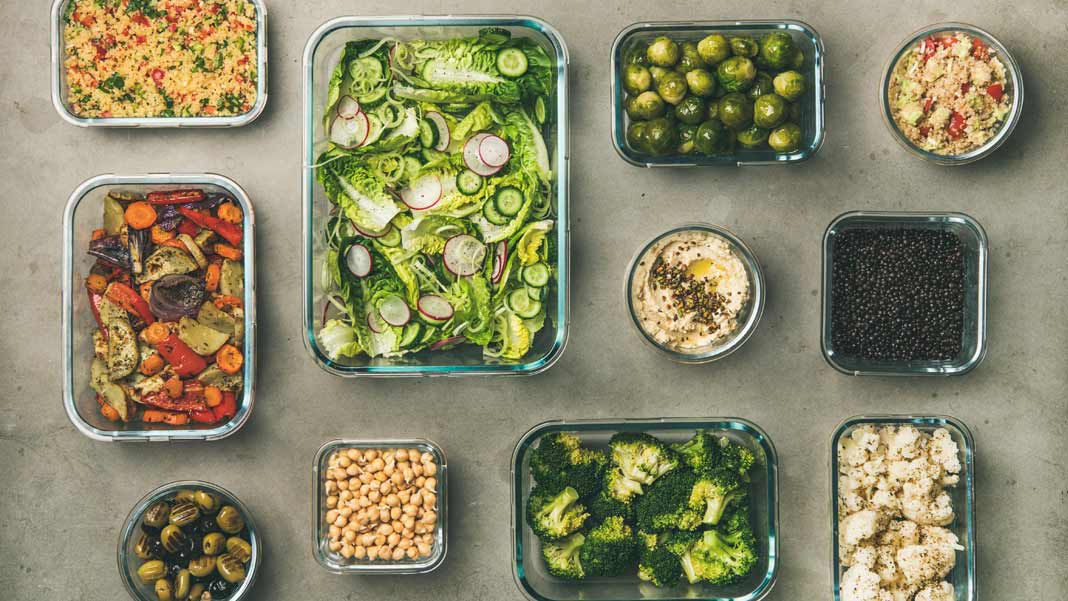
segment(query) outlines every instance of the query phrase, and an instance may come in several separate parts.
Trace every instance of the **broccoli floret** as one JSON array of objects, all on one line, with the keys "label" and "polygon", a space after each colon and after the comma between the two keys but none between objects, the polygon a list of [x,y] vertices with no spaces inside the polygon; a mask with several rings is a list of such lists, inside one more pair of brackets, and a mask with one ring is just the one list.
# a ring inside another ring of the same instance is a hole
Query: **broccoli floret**
[{"label": "broccoli floret", "polygon": [[691,439],[684,443],[671,446],[680,456],[684,462],[696,471],[707,471],[715,468],[719,459],[720,445],[720,439],[715,435],[704,430],[698,430]]},{"label": "broccoli floret", "polygon": [[719,455],[719,467],[735,472],[742,479],[748,480],[748,473],[755,463],[755,456],[753,452],[746,447],[723,438],[721,441],[721,447]]},{"label": "broccoli floret", "polygon": [[549,484],[537,485],[532,491],[528,500],[526,515],[527,522],[535,534],[544,541],[559,540],[579,530],[589,516],[584,505],[580,503],[577,491],[570,487],[560,487]]},{"label": "broccoli floret", "polygon": [[690,583],[704,581],[714,584],[729,584],[744,579],[751,571],[757,560],[755,542],[750,535],[741,532],[726,536],[715,530],[707,530],[701,537],[681,558],[683,570]]},{"label": "broccoli floret", "polygon": [[704,515],[704,507],[691,507],[691,498],[697,478],[691,470],[679,469],[671,472],[656,481],[635,503],[636,523],[640,529],[651,532],[660,532],[673,529],[693,530],[701,523]]},{"label": "broccoli floret", "polygon": [[661,441],[648,434],[636,432],[621,432],[613,436],[608,443],[612,451],[612,459],[623,475],[629,479],[644,485],[652,484],[655,480],[679,466],[680,461],[676,453]]},{"label": "broccoli floret", "polygon": [[608,461],[603,453],[581,447],[579,439],[573,435],[558,432],[543,436],[539,441],[538,447],[533,450],[530,462],[530,472],[538,483],[574,487],[582,498],[593,494],[600,488],[604,471]]},{"label": "broccoli floret", "polygon": [[747,495],[747,488],[734,472],[724,469],[717,469],[705,474],[701,474],[694,485],[689,500],[689,508],[695,511],[700,511],[702,515],[700,521],[705,524],[714,525],[718,524],[725,510],[733,504],[745,499]]},{"label": "broccoli floret", "polygon": [[635,496],[643,494],[643,488],[641,483],[628,478],[617,468],[613,467],[608,470],[605,476],[604,483],[604,488],[612,498],[624,503],[630,503]]},{"label": "broccoli floret", "polygon": [[598,493],[589,503],[589,509],[591,516],[591,521],[595,524],[599,524],[609,517],[618,516],[624,518],[625,521],[630,522],[634,521],[634,508],[633,503],[622,501],[614,497],[606,490],[602,489]]},{"label": "broccoli floret", "polygon": [[650,550],[656,547],[658,543],[658,533],[651,533],[639,530],[637,534],[643,549],[644,550]]},{"label": "broccoli floret", "polygon": [[638,569],[638,575],[641,580],[650,582],[656,586],[673,586],[681,580],[683,573],[682,564],[679,557],[663,546],[654,546],[653,548],[643,550],[641,554]]},{"label": "broccoli floret", "polygon": [[530,471],[533,477],[539,482],[562,471],[570,465],[571,452],[580,448],[580,440],[575,436],[561,432],[557,432],[544,435],[539,439],[538,446],[532,450],[530,461]]},{"label": "broccoli floret", "polygon": [[718,529],[724,533],[731,533],[739,531],[747,531],[752,532],[748,504],[743,502],[734,502],[722,516]]},{"label": "broccoli floret", "polygon": [[579,532],[556,542],[542,542],[542,553],[545,564],[550,574],[559,578],[570,579],[583,579],[584,573],[579,557],[579,552],[585,540],[585,536]]},{"label": "broccoli floret", "polygon": [[633,569],[638,558],[639,542],[631,527],[625,523],[621,517],[613,516],[588,532],[585,541],[580,550],[580,561],[586,576],[619,576]]}]

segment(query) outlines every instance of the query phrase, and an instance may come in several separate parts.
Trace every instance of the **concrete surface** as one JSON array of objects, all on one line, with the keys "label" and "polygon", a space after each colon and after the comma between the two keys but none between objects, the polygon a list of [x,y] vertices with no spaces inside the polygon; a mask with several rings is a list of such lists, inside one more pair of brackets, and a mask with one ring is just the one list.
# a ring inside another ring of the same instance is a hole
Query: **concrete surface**
[{"label": "concrete surface", "polygon": [[[268,551],[254,598],[263,600],[432,598],[461,601],[520,599],[509,567],[509,457],[517,437],[540,420],[569,417],[736,415],[752,419],[771,433],[782,459],[782,573],[771,600],[830,599],[828,457],[830,432],[846,416],[875,412],[951,413],[972,426],[978,448],[979,575],[984,600],[1054,600],[1068,597],[1068,483],[1065,394],[1068,389],[1068,291],[1065,144],[1068,79],[1063,54],[1068,35],[1068,6],[1061,0],[1020,3],[962,1],[938,10],[917,1],[885,3],[771,1],[733,7],[694,1],[610,2],[446,0],[387,3],[270,0],[270,100],[266,113],[249,128],[226,131],[89,131],[66,125],[48,100],[48,2],[3,1],[0,13],[0,179],[4,184],[1,272],[0,387],[0,599],[111,601],[125,596],[115,569],[115,536],[127,511],[146,491],[165,481],[199,477],[232,489],[250,505],[264,531]],[[572,56],[574,283],[571,344],[556,368],[535,378],[413,381],[347,381],[327,375],[313,364],[300,340],[300,58],[307,36],[328,17],[362,13],[536,13],[560,28]],[[244,431],[218,444],[117,445],[94,442],[78,434],[62,411],[60,377],[60,224],[63,204],[76,184],[100,172],[213,171],[231,176],[251,193],[259,220],[261,351],[257,409]],[[609,142],[608,53],[616,32],[636,20],[799,17],[823,34],[828,53],[827,143],[813,161],[794,167],[650,172],[624,165]],[[858,379],[842,376],[823,363],[818,344],[820,236],[830,219],[856,208],[962,210],[983,223],[991,239],[990,352],[984,364],[969,376],[951,379]],[[311,458],[321,442],[339,437],[424,436],[438,441],[450,456],[451,541],[446,564],[427,577],[342,578],[325,573],[311,558]],[[876,107],[876,87],[889,52],[907,33],[947,19],[988,27],[1015,52],[1026,77],[1026,112],[1013,138],[993,157],[966,168],[940,168],[907,156],[888,135]],[[751,243],[766,268],[770,288],[765,319],[746,347],[720,364],[692,367],[673,364],[647,350],[631,330],[620,298],[623,269],[639,242],[685,219],[726,224]]]}]

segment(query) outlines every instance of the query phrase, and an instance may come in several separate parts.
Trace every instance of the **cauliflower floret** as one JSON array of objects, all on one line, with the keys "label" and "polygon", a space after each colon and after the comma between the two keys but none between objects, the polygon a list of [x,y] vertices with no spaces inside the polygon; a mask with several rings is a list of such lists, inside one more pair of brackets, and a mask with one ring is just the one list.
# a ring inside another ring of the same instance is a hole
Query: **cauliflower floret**
[{"label": "cauliflower floret", "polygon": [[932,499],[925,496],[910,497],[906,496],[902,504],[902,512],[905,517],[921,525],[931,525],[944,526],[953,522],[955,515],[949,495],[944,491]]},{"label": "cauliflower floret", "polygon": [[856,489],[858,488],[856,481],[851,478],[845,476],[839,479],[839,510],[842,514],[840,517],[865,509],[866,503],[865,497],[858,493]]},{"label": "cauliflower floret", "polygon": [[881,437],[887,448],[887,455],[891,458],[896,459],[901,458],[912,459],[918,456],[921,450],[922,433],[913,426],[902,426],[896,429],[892,427],[882,428]]},{"label": "cauliflower floret", "polygon": [[944,581],[937,584],[929,585],[918,592],[913,601],[956,601],[955,589],[952,584]]},{"label": "cauliflower floret", "polygon": [[871,570],[875,567],[877,560],[877,552],[874,547],[867,545],[863,545],[855,548],[849,561],[846,565],[859,565]]},{"label": "cauliflower floret", "polygon": [[887,591],[888,598],[892,601],[913,601],[913,596],[919,587],[900,584],[899,586],[892,588]]},{"label": "cauliflower floret", "polygon": [[841,601],[884,601],[880,594],[880,576],[861,565],[854,565],[843,574],[840,585]]},{"label": "cauliflower floret", "polygon": [[901,509],[901,505],[899,500],[892,491],[886,488],[879,486],[871,496],[871,502],[874,507],[889,515],[895,516],[900,514]]},{"label": "cauliflower floret", "polygon": [[869,539],[887,526],[888,519],[877,511],[871,510],[862,510],[848,516],[840,522],[839,543],[846,546],[856,546],[862,541]]},{"label": "cauliflower floret", "polygon": [[851,434],[851,438],[861,447],[868,452],[873,453],[877,451],[880,443],[880,436],[876,431],[874,426],[869,424],[856,429]]},{"label": "cauliflower floret", "polygon": [[888,546],[877,547],[876,563],[874,569],[881,577],[883,585],[888,587],[899,581],[900,577],[897,566],[896,559],[896,548]]},{"label": "cauliflower floret", "polygon": [[861,446],[852,437],[843,439],[839,444],[839,451],[840,462],[845,465],[855,467],[863,465],[868,459],[868,452]]},{"label": "cauliflower floret", "polygon": [[898,548],[910,545],[920,544],[920,529],[916,523],[906,520],[894,520],[888,524],[888,528],[879,534],[877,539],[878,545],[888,546]]},{"label": "cauliflower floret", "polygon": [[956,550],[964,550],[964,547],[959,544],[959,538],[951,531],[945,528],[938,526],[925,526],[920,530],[921,540],[922,544],[927,545],[938,546],[937,545],[950,547]]},{"label": "cauliflower floret", "polygon": [[955,565],[956,558],[954,548],[944,545],[911,545],[900,549],[897,553],[897,564],[906,583],[913,585],[920,585],[945,578]]},{"label": "cauliflower floret", "polygon": [[868,461],[864,463],[863,468],[866,474],[873,476],[880,476],[886,473],[887,467],[884,455],[873,454],[869,457]]},{"label": "cauliflower floret", "polygon": [[931,461],[940,465],[943,471],[947,474],[958,474],[961,469],[961,464],[959,458],[959,447],[946,429],[942,428],[935,431],[932,435],[929,447],[929,456]]}]

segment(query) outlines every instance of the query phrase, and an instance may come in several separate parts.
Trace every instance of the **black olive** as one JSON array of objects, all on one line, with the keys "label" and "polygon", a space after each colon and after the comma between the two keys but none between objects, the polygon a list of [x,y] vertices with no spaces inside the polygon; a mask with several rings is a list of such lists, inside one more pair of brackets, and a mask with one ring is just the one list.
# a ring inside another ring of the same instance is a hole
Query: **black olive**
[{"label": "black olive", "polygon": [[211,582],[208,589],[212,594],[213,601],[224,598],[229,596],[235,586],[220,577],[216,577],[216,579]]},{"label": "black olive", "polygon": [[173,563],[167,562],[167,578],[174,580],[183,567],[177,563]]},{"label": "black olive", "polygon": [[149,535],[154,536],[158,536],[162,529],[145,523],[142,523],[140,527],[143,532]]}]

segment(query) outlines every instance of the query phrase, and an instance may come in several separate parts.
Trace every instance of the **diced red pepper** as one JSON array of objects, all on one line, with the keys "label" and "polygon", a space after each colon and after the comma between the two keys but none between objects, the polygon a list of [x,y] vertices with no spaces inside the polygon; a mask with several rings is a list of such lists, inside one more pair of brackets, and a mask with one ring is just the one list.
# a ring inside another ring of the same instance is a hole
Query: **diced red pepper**
[{"label": "diced red pepper", "polygon": [[924,40],[924,52],[923,56],[924,62],[927,62],[935,53],[937,49],[937,45],[934,39],[929,37]]},{"label": "diced red pepper", "polygon": [[224,391],[222,395],[222,399],[221,403],[212,409],[217,421],[221,421],[236,415],[237,408],[236,397],[234,393],[229,391]]},{"label": "diced red pepper", "polygon": [[157,87],[161,86],[165,77],[165,72],[159,68],[155,68],[151,73],[151,77],[156,85]]},{"label": "diced red pepper", "polygon": [[233,246],[238,247],[242,246],[243,234],[242,229],[236,225],[217,218],[205,213],[183,207],[179,207],[179,212],[188,219],[200,227],[210,229],[222,237]]},{"label": "diced red pepper", "polygon": [[171,32],[176,32],[178,27],[176,23],[172,22],[168,25],[168,30]]},{"label": "diced red pepper", "polygon": [[986,59],[989,54],[988,48],[983,41],[977,38],[973,38],[972,43],[972,55],[978,59]]},{"label": "diced red pepper", "polygon": [[107,330],[101,319],[99,307],[104,296],[91,290],[87,290],[89,298],[90,308],[93,316],[100,330],[107,340]]},{"label": "diced red pepper", "polygon": [[156,319],[152,313],[148,303],[145,300],[138,292],[126,284],[119,282],[113,282],[109,286],[106,292],[107,298],[120,306],[127,311],[136,315],[147,325],[154,323]]},{"label": "diced red pepper", "polygon": [[972,87],[970,83],[965,83],[961,85],[961,90],[962,94],[966,94],[970,91]]},{"label": "diced red pepper", "polygon": [[1004,94],[1004,88],[1002,84],[992,84],[986,88],[986,93],[990,96],[996,101],[1000,101]]},{"label": "diced red pepper", "polygon": [[191,221],[187,219],[183,219],[179,224],[177,228],[179,233],[188,235],[192,237],[195,237],[199,231],[199,228]]},{"label": "diced red pepper", "polygon": [[188,189],[186,190],[176,190],[151,192],[146,195],[146,200],[149,204],[158,205],[185,204],[199,202],[205,200],[205,194],[202,190],[196,189]]},{"label": "diced red pepper", "polygon": [[165,360],[172,366],[179,377],[188,378],[200,373],[207,367],[207,362],[180,339],[177,334],[172,332],[164,341],[156,345],[156,349]]},{"label": "diced red pepper", "polygon": [[951,116],[947,130],[947,134],[950,138],[955,140],[960,138],[964,134],[965,120],[964,116],[954,110]]},{"label": "diced red pepper", "polygon": [[930,111],[934,101],[934,99],[930,97],[929,97],[924,100],[923,110],[925,113]]},{"label": "diced red pepper", "polygon": [[204,409],[198,409],[190,412],[190,417],[192,421],[199,423],[204,423],[209,424],[217,421],[214,411],[210,408],[206,408]]},{"label": "diced red pepper", "polygon": [[131,17],[131,21],[140,25],[147,27],[151,26],[149,19],[139,12],[138,12]]}]

